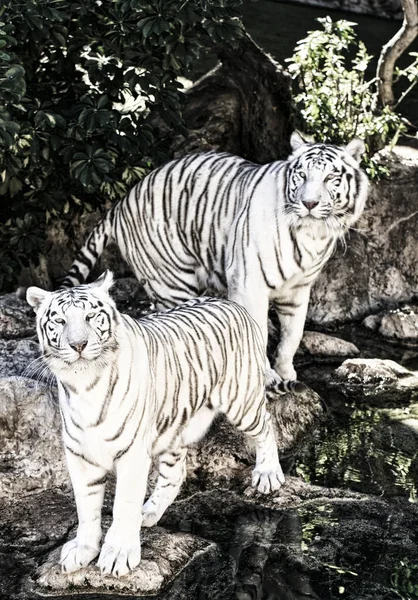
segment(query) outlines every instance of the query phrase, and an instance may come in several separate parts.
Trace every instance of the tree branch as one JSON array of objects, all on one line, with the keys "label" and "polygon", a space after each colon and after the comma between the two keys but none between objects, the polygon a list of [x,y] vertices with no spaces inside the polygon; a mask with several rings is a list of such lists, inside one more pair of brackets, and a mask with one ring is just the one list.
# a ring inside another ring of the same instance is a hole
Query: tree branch
[{"label": "tree branch", "polygon": [[395,99],[393,91],[393,75],[396,61],[414,40],[418,34],[418,9],[417,0],[402,0],[402,5],[404,13],[404,18],[402,27],[392,39],[383,47],[378,61],[377,74],[379,94],[382,105],[392,107],[395,103]]}]

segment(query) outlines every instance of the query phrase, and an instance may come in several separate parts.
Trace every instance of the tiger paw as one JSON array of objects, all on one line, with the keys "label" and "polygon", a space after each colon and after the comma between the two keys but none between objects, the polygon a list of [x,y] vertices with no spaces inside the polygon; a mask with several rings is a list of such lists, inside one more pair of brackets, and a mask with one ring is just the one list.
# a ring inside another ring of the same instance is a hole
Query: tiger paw
[{"label": "tiger paw", "polygon": [[89,565],[92,560],[99,554],[99,549],[85,544],[80,544],[76,538],[64,544],[61,553],[60,562],[63,573],[71,573],[76,571]]},{"label": "tiger paw", "polygon": [[100,553],[99,559],[97,564],[101,571],[101,575],[111,575],[115,577],[121,577],[127,574],[139,565],[141,558],[141,554],[140,543],[139,542],[128,545],[119,545],[107,543],[105,542]]},{"label": "tiger paw", "polygon": [[282,380],[280,376],[270,367],[267,367],[265,373],[265,385],[267,389],[273,389],[282,382]]},{"label": "tiger paw", "polygon": [[154,512],[143,512],[143,515],[142,526],[147,527],[151,527],[157,523],[160,519],[161,517],[158,513]]},{"label": "tiger paw", "polygon": [[269,471],[261,471],[256,468],[253,470],[252,477],[252,486],[256,488],[260,493],[267,494],[279,490],[282,485],[285,481],[284,475],[280,465],[277,468]]},{"label": "tiger paw", "polygon": [[276,372],[282,380],[289,381],[293,381],[297,379],[297,374],[295,370],[291,361],[285,361],[278,358],[275,363],[274,368]]},{"label": "tiger paw", "polygon": [[150,527],[156,524],[161,518],[164,511],[159,510],[157,505],[151,501],[152,497],[143,505],[142,512],[142,526],[146,527]]}]

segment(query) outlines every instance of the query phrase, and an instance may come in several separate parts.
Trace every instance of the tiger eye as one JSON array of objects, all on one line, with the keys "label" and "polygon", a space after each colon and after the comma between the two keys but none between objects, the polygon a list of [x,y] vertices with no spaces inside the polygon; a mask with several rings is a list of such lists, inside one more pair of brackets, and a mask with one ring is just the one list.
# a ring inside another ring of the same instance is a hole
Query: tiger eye
[{"label": "tiger eye", "polygon": [[339,174],[340,173],[330,173],[325,177],[324,181],[327,182],[332,180],[338,178]]}]

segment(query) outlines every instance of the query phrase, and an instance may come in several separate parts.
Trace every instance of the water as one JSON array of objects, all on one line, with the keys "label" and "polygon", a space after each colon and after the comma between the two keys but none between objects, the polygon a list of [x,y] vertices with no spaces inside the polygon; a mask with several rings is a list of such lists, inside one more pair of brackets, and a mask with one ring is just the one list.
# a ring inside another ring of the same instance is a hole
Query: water
[{"label": "water", "polygon": [[313,484],[329,487],[337,487],[384,497],[401,496],[412,502],[417,502],[418,470],[418,404],[400,408],[352,405],[340,402],[331,402],[330,414],[325,424],[315,434],[313,439],[296,459],[293,472]]}]

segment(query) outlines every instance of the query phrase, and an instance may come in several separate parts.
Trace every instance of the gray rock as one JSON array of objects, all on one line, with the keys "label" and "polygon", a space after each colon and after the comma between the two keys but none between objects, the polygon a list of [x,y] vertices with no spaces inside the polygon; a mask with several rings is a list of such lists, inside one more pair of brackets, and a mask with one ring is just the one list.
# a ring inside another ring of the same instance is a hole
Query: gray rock
[{"label": "gray rock", "polygon": [[372,331],[376,331],[379,329],[381,321],[381,315],[379,314],[372,314],[374,315],[369,315],[365,318],[363,319],[362,324],[363,326]]},{"label": "gray rock", "polygon": [[392,401],[400,405],[406,402],[408,403],[418,398],[418,378],[416,374],[391,360],[357,358],[359,359],[347,359],[333,374],[326,383],[328,389],[336,389],[345,396],[357,401],[366,400],[370,402],[375,401],[380,404]]},{"label": "gray rock", "polygon": [[13,498],[0,498],[0,547],[4,537],[4,523],[8,526],[7,536],[9,548],[19,553],[25,553],[34,549],[38,552],[48,552],[55,548],[65,540],[68,535],[68,531],[76,525],[77,517],[73,495],[65,491],[54,488],[50,490],[41,490],[35,494],[18,494]]},{"label": "gray rock", "polygon": [[31,339],[13,340],[4,340],[0,339],[0,377],[6,377],[18,375],[24,375],[34,379],[42,378],[44,371],[44,367],[40,355],[39,344],[35,341]]},{"label": "gray rock", "polygon": [[[47,557],[46,561],[39,567],[34,578],[35,582],[35,591],[41,595],[77,593],[119,593],[141,595],[155,595],[185,569],[194,559],[214,550],[214,544],[186,533],[170,533],[159,527],[154,527],[150,529],[144,529],[141,534],[142,546],[142,559],[139,567],[129,574],[120,579],[110,576],[102,576],[97,566],[93,563],[86,568],[71,574],[63,574],[59,565],[60,548],[53,550]],[[76,531],[71,531],[69,538],[74,537]]]},{"label": "gray rock", "polygon": [[397,154],[382,154],[382,158],[391,166],[391,177],[371,185],[365,213],[347,239],[347,249],[341,244],[339,249],[331,259],[315,284],[312,292],[308,318],[317,324],[327,324],[358,319],[382,309],[390,303],[412,302],[418,291],[418,254],[416,250],[416,233],[418,229],[418,198],[416,191],[418,184],[418,153],[413,154],[411,159],[401,155],[401,149],[396,148]]},{"label": "gray rock", "polygon": [[377,331],[381,336],[394,340],[404,342],[415,342],[418,338],[418,307],[415,305],[406,305],[399,308],[387,311],[382,311],[376,314],[370,315],[365,318],[362,323],[365,327],[373,331]]},{"label": "gray rock", "polygon": [[[102,597],[101,593],[114,597],[120,593],[142,597],[158,593],[158,600],[195,600],[199,595],[199,590],[204,589],[208,598],[215,598],[222,591],[228,588],[234,575],[233,559],[214,543],[188,533],[172,533],[158,527],[142,531],[142,563],[136,572],[119,580],[111,577],[101,577],[95,565],[74,575],[64,576],[57,565],[61,546],[75,535],[77,517],[72,496],[54,489],[37,494],[17,496],[12,502],[0,499],[0,597],[18,600],[34,600],[42,596],[57,596],[71,598],[76,594],[94,595],[95,598]],[[110,516],[105,515],[103,521],[106,529],[110,522]]]},{"label": "gray rock", "polygon": [[11,497],[38,492],[49,487],[68,486],[68,477],[62,449],[61,432],[61,424],[56,400],[50,389],[43,384],[21,377],[0,378],[0,445],[1,449],[0,488],[0,497]]},{"label": "gray rock", "polygon": [[[407,566],[414,563],[417,551],[416,532],[418,520],[414,506],[393,507],[384,499],[347,491],[326,489],[301,483],[293,488],[293,479],[289,478],[292,493],[300,496],[291,498],[293,504],[276,506],[223,489],[197,493],[185,502],[178,501],[167,514],[164,527],[155,527],[143,532],[143,563],[136,574],[117,580],[109,577],[98,579],[95,567],[79,572],[87,575],[87,581],[96,580],[97,587],[91,587],[78,577],[73,588],[68,581],[57,569],[58,547],[74,534],[63,529],[62,522],[68,523],[68,503],[65,495],[54,492],[43,492],[37,497],[22,498],[12,505],[4,506],[8,521],[19,524],[10,531],[2,530],[2,543],[8,542],[8,553],[0,552],[0,590],[8,600],[34,600],[40,596],[112,598],[121,597],[154,597],[158,600],[211,600],[217,598],[247,598],[253,590],[268,591],[271,598],[291,598],[297,600],[328,597],[328,588],[349,587],[352,597],[367,600],[390,597],[391,585],[387,578],[387,565],[399,565],[399,556]],[[36,543],[18,538],[26,527],[33,532]],[[405,570],[400,570],[400,580],[404,581]],[[145,586],[149,591],[141,594]]]},{"label": "gray rock", "polygon": [[304,351],[312,355],[320,357],[349,357],[359,354],[359,350],[355,344],[333,336],[319,332],[311,331],[305,331],[301,342],[300,349],[302,352]]},{"label": "gray rock", "polygon": [[418,312],[412,308],[408,307],[402,307],[404,308],[392,311],[382,316],[378,332],[385,337],[404,341],[413,340],[417,340],[418,336]]},{"label": "gray rock", "polygon": [[15,294],[6,294],[0,297],[0,338],[5,339],[14,339],[28,337],[36,334],[35,316],[32,308],[26,302]]},{"label": "gray rock", "polygon": [[218,542],[231,553],[237,563],[233,581],[233,591],[227,598],[261,598],[302,600],[308,598],[316,600],[335,597],[332,591],[341,588],[350,589],[349,599],[376,600],[391,595],[386,574],[388,564],[392,566],[400,555],[413,564],[417,547],[412,523],[417,523],[416,510],[394,508],[380,498],[346,492],[346,497],[334,495],[336,490],[325,488],[317,489],[305,484],[305,492],[301,497],[302,501],[291,506],[280,505],[280,510],[263,510],[260,500],[253,503],[231,492],[196,494],[188,504],[176,504],[166,519],[167,527],[193,528],[207,538]]},{"label": "gray rock", "polygon": [[391,360],[371,359],[365,359],[361,358],[357,359],[346,360],[335,372],[335,376],[341,381],[345,381],[352,384],[367,385],[373,385],[397,383],[405,379],[413,379],[418,386],[418,378],[407,369]]}]

